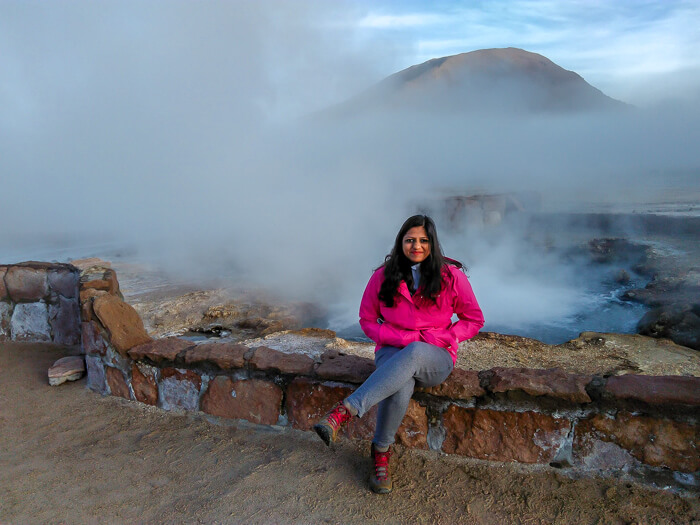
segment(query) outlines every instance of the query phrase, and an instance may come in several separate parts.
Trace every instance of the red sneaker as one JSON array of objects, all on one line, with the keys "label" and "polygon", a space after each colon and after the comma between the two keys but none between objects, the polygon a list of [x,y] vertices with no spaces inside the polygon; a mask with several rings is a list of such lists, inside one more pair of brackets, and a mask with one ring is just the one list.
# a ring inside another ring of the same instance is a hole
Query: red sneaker
[{"label": "red sneaker", "polygon": [[391,449],[384,452],[377,451],[373,442],[372,444],[371,451],[373,459],[374,471],[370,478],[370,487],[375,493],[384,494],[389,494],[392,490],[392,481],[389,466],[389,462],[391,455]]},{"label": "red sneaker", "polygon": [[339,429],[348,421],[350,420],[352,416],[342,402],[339,402],[324,418],[314,425],[313,429],[321,438],[328,445],[336,441]]}]

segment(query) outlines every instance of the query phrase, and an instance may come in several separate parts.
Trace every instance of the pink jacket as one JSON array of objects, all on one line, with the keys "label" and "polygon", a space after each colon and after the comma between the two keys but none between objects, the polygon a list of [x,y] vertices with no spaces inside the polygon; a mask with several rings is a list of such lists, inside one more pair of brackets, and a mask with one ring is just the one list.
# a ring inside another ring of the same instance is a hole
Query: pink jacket
[{"label": "pink jacket", "polygon": [[[384,267],[377,269],[370,279],[363,295],[359,313],[361,328],[368,337],[377,343],[375,351],[384,346],[392,346],[402,348],[415,341],[422,341],[447,349],[456,363],[459,342],[473,337],[484,324],[484,318],[466,275],[461,270],[450,264],[446,264],[443,271],[443,287],[435,303],[415,295],[412,297],[405,282],[400,283],[393,307],[389,308],[378,297],[381,285],[384,280]],[[456,312],[459,320],[453,323],[451,319]]]}]

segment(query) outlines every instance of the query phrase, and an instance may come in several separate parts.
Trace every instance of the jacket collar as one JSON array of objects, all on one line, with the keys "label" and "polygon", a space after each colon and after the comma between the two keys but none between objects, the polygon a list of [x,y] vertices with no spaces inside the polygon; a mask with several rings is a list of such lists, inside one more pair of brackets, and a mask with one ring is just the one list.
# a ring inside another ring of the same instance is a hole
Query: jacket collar
[{"label": "jacket collar", "polygon": [[411,302],[413,303],[413,298],[411,295],[407,285],[405,281],[401,281],[398,288],[398,292],[407,299]]}]

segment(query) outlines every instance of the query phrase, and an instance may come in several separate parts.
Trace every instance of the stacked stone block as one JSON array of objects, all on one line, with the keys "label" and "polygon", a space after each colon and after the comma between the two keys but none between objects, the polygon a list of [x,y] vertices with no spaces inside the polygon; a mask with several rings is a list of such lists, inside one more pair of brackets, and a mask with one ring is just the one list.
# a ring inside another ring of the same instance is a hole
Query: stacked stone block
[{"label": "stacked stone block", "polygon": [[[396,439],[399,444],[494,461],[512,461],[594,469],[621,469],[631,467],[668,469],[697,477],[700,466],[698,423],[700,400],[700,378],[675,376],[662,377],[631,375],[608,377],[567,373],[560,369],[495,368],[482,371],[456,369],[441,386],[417,390]],[[215,417],[247,420],[257,424],[286,426],[309,431],[314,422],[361,384],[374,370],[373,360],[328,350],[315,360],[304,354],[220,342],[197,344],[177,337],[150,340],[137,313],[121,299],[114,274],[84,272],[81,282],[82,339],[88,368],[88,386],[96,391],[170,410],[200,411]],[[375,419],[372,413],[362,419],[354,419],[343,431],[347,438],[371,439]]]},{"label": "stacked stone block", "polygon": [[44,341],[67,345],[75,345],[80,343],[80,316],[78,294],[78,270],[71,265],[29,261],[12,265],[0,266],[0,341]]}]

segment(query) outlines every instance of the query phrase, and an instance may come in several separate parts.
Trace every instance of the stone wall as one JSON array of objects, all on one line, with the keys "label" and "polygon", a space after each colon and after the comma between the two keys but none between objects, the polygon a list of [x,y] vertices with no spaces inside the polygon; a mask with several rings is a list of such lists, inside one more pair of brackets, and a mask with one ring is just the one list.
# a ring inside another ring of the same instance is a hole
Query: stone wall
[{"label": "stone wall", "polygon": [[78,292],[79,271],[73,265],[57,264],[31,261],[17,264],[0,266],[0,341],[45,341],[68,345],[80,344],[80,318]]},{"label": "stone wall", "polygon": [[[257,424],[279,425],[307,431],[330,408],[360,385],[375,368],[372,359],[331,349],[311,356],[288,347],[282,351],[253,342],[246,345],[218,342],[197,343],[179,338],[150,339],[137,312],[123,300],[114,270],[84,264],[81,271],[73,265],[29,262],[0,267],[0,341],[48,341],[69,345],[81,343],[88,371],[89,389],[170,410],[200,411],[221,418],[243,419]],[[447,381],[438,387],[416,390],[396,440],[406,447],[430,449],[492,461],[512,461],[588,469],[644,468],[659,471],[670,470],[697,485],[700,468],[699,434],[700,377],[674,376],[574,374],[558,369],[507,368],[499,367],[486,370],[455,369]],[[375,417],[370,416],[354,421],[343,431],[348,438],[371,439]]]},{"label": "stone wall", "polygon": [[[700,460],[698,446],[700,377],[631,375],[613,376],[574,374],[557,369],[494,368],[482,371],[455,369],[447,381],[438,387],[416,390],[396,440],[406,447],[430,449],[492,461],[512,461],[594,469],[643,468],[674,471],[697,483]],[[84,272],[80,286],[82,342],[88,371],[88,386],[95,391],[171,410],[199,411],[221,418],[243,419],[257,424],[279,425],[307,431],[331,407],[355,389],[375,370],[372,359],[328,349],[318,357],[260,346],[207,342],[200,344],[174,337],[150,340],[136,311],[121,299],[114,272]],[[370,416],[352,422],[343,432],[348,438],[371,439],[375,417]]]}]

